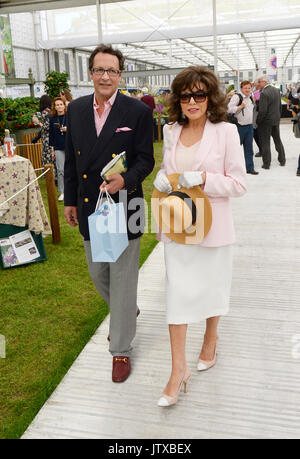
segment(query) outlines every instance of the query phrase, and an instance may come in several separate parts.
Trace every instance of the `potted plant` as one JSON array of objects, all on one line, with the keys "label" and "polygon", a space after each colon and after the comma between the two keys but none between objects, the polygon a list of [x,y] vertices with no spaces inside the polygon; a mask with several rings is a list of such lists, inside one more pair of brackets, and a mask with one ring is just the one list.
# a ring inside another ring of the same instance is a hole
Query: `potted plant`
[{"label": "potted plant", "polygon": [[51,71],[46,74],[46,80],[44,83],[46,92],[52,99],[59,96],[60,91],[63,89],[67,89],[69,88],[68,79],[69,75],[65,72],[61,72]]},{"label": "potted plant", "polygon": [[[32,116],[39,111],[39,98],[23,97],[24,98],[8,99],[10,98],[1,99],[0,111],[4,110],[0,115],[0,137],[4,134],[4,129],[8,129],[16,135],[17,144],[22,144],[22,134],[36,133],[39,129],[32,123]],[[3,134],[1,130],[1,126],[3,130]],[[22,147],[21,152],[22,154]]]}]

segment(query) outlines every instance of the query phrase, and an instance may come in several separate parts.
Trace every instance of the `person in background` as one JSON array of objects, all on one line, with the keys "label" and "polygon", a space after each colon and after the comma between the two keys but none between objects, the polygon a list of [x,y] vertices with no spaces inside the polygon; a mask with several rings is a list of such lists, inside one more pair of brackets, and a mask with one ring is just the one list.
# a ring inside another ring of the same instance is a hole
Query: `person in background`
[{"label": "person in background", "polygon": [[57,173],[57,177],[59,196],[58,200],[63,202],[64,198],[64,174],[65,152],[65,145],[67,126],[67,109],[66,104],[61,97],[56,97],[52,104],[52,108],[50,122],[49,145],[50,143],[52,158],[56,161]]},{"label": "person in background", "polygon": [[155,106],[155,101],[153,96],[150,95],[147,87],[143,87],[142,90],[143,97],[142,95],[141,100],[141,101],[150,107],[152,114],[154,110],[156,105]]},{"label": "person in background", "polygon": [[282,108],[280,91],[276,88],[270,85],[270,81],[268,76],[264,75],[258,78],[258,82],[261,92],[259,102],[257,119],[256,120],[258,129],[260,148],[263,161],[262,168],[266,169],[270,169],[271,159],[271,153],[270,140],[272,135],[278,156],[278,160],[281,166],[285,166],[286,162],[285,151],[280,136],[280,121]]},{"label": "person in background", "polygon": [[70,102],[73,101],[73,98],[71,93],[69,89],[65,88],[66,89],[61,90],[59,94],[59,98],[60,96],[65,103],[67,108]]},{"label": "person in background", "polygon": [[[292,121],[294,125],[293,128],[294,133],[296,138],[300,138],[300,111],[296,116],[292,118]],[[297,176],[300,176],[300,155],[299,153],[298,161],[298,165],[296,173]],[[299,92],[299,100],[300,98],[300,90]]]},{"label": "person in background", "polygon": [[233,113],[237,119],[238,123],[237,126],[240,138],[240,142],[243,147],[246,166],[246,170],[248,174],[256,175],[259,173],[254,169],[253,154],[253,119],[254,103],[251,94],[251,83],[247,80],[243,80],[240,85],[241,90],[239,94],[233,95],[228,105],[228,113]]},{"label": "person in background", "polygon": [[138,94],[138,90],[136,89],[132,91],[130,95],[132,96],[130,97],[136,98],[134,99],[140,100],[140,98]]},{"label": "person in background", "polygon": [[53,164],[55,170],[55,163],[52,158],[51,149],[49,142],[49,138],[50,120],[51,113],[52,99],[47,95],[43,95],[40,99],[40,107],[41,117],[40,121],[36,116],[31,117],[34,124],[40,126],[41,129],[39,133],[36,137],[32,139],[32,143],[36,143],[41,137],[42,143],[42,165],[49,164]]},{"label": "person in background", "polygon": [[255,80],[253,84],[253,89],[252,87],[254,101],[253,116],[253,136],[259,150],[255,155],[255,157],[262,157],[262,155],[260,151],[260,145],[258,132],[256,120],[257,118],[259,104],[260,94],[260,87],[258,83],[258,80]]},{"label": "person in background", "polygon": [[300,86],[299,88],[295,87],[297,86],[289,85],[288,90],[288,95],[287,110],[291,109],[293,117],[297,117],[296,116],[300,111],[300,100],[299,102],[300,94]]}]

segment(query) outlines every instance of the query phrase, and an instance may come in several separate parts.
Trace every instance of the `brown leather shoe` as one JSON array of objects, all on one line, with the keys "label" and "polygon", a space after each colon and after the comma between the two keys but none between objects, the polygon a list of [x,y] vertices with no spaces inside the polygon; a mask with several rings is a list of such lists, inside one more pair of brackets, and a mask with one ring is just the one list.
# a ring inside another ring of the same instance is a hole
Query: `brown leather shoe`
[{"label": "brown leather shoe", "polygon": [[[140,313],[140,309],[138,308],[137,310],[136,317],[138,317]],[[110,343],[110,335],[109,336],[108,334],[107,339]]]},{"label": "brown leather shoe", "polygon": [[122,382],[126,380],[130,374],[131,368],[130,362],[130,358],[129,357],[121,356],[114,356],[113,358],[112,377],[112,381],[115,382]]}]

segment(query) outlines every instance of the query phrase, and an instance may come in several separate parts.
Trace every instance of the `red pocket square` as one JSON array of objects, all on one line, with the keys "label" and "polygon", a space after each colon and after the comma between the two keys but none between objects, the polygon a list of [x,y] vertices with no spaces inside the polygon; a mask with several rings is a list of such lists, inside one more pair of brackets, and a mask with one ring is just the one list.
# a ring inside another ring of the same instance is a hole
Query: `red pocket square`
[{"label": "red pocket square", "polygon": [[115,132],[117,133],[120,132],[128,131],[132,130],[131,128],[127,127],[119,127],[121,128],[117,128]]}]

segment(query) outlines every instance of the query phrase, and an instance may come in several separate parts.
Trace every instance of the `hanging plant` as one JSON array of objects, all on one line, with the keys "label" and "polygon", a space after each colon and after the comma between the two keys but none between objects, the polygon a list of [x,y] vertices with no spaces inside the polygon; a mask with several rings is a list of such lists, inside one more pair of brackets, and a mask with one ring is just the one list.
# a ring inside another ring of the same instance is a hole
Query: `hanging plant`
[{"label": "hanging plant", "polygon": [[44,83],[46,92],[52,99],[59,96],[60,91],[63,89],[68,89],[69,87],[68,80],[69,74],[65,72],[61,72],[51,71],[46,74],[46,80]]}]

